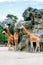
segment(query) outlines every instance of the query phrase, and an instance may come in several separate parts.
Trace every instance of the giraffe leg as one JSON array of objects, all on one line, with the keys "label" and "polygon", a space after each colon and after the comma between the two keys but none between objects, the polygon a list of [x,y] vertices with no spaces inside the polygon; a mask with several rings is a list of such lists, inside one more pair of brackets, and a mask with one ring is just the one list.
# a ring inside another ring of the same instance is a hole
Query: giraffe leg
[{"label": "giraffe leg", "polygon": [[10,50],[10,45],[11,47],[9,40],[7,46],[8,46],[8,50]]},{"label": "giraffe leg", "polygon": [[40,44],[38,43],[36,43],[36,47],[35,52],[37,51],[37,48],[40,53]]},{"label": "giraffe leg", "polygon": [[18,49],[18,43],[19,42],[15,41],[15,51],[19,50]]},{"label": "giraffe leg", "polygon": [[41,44],[37,43],[38,52],[40,52],[40,45]]},{"label": "giraffe leg", "polygon": [[35,53],[37,50],[37,45],[36,43]]},{"label": "giraffe leg", "polygon": [[15,51],[19,50],[18,49],[18,45],[19,44],[15,43]]},{"label": "giraffe leg", "polygon": [[33,42],[31,42],[31,51],[34,52]]},{"label": "giraffe leg", "polygon": [[12,45],[14,51],[14,44],[12,40]]}]

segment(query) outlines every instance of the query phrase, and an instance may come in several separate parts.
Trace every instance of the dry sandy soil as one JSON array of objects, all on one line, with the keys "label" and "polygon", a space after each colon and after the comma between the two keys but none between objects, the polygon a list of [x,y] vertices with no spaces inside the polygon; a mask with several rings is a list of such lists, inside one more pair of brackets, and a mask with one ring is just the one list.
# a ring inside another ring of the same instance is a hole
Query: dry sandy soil
[{"label": "dry sandy soil", "polygon": [[15,51],[17,52],[13,51],[15,50],[9,51],[7,47],[0,47],[0,65],[43,65],[43,52],[37,53],[33,53],[25,52]]}]

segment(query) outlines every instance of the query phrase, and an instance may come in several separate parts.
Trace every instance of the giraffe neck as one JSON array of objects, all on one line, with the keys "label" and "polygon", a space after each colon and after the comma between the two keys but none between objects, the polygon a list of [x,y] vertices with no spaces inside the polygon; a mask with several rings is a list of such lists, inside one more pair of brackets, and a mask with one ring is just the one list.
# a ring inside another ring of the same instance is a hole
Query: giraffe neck
[{"label": "giraffe neck", "polygon": [[9,36],[12,35],[7,27],[6,29]]},{"label": "giraffe neck", "polygon": [[9,39],[9,34],[5,32],[5,34]]},{"label": "giraffe neck", "polygon": [[31,33],[28,31],[30,30],[28,30],[24,27],[23,26],[23,31],[26,35],[30,37]]}]

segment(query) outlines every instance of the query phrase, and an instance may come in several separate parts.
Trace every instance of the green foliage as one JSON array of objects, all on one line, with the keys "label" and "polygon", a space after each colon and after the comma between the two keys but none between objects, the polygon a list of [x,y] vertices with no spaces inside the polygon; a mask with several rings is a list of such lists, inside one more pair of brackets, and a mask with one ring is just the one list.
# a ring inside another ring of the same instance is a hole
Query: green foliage
[{"label": "green foliage", "polygon": [[18,17],[11,14],[9,14],[5,17],[10,18],[15,22],[11,24],[10,23],[9,28],[11,33],[14,34],[14,25],[17,21],[18,19]]},{"label": "green foliage", "polygon": [[14,35],[14,24],[10,24],[9,29],[12,35],[13,33]]},{"label": "green foliage", "polygon": [[6,42],[7,41],[7,37],[3,34],[2,33],[3,29],[4,28],[0,27],[0,42]]},{"label": "green foliage", "polygon": [[[9,14],[5,17],[10,18],[15,22],[9,25],[9,29],[12,34],[14,34],[14,23],[17,22],[18,18],[18,17],[11,14]],[[6,35],[2,34],[3,29],[0,25],[0,42],[4,43],[8,41],[8,37],[7,39]]]},{"label": "green foliage", "polygon": [[5,17],[9,18],[13,19],[12,20],[16,22],[18,19],[18,17],[11,14],[9,14]]}]

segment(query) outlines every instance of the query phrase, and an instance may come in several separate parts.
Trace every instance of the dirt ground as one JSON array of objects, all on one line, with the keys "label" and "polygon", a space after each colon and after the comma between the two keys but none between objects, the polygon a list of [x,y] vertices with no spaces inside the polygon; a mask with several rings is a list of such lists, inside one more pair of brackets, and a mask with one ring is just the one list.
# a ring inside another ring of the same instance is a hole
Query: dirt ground
[{"label": "dirt ground", "polygon": [[34,53],[24,52],[25,51],[22,52],[18,51],[14,51],[13,49],[9,51],[8,48],[9,47],[0,47],[0,65],[43,65],[43,52],[38,53]]}]

